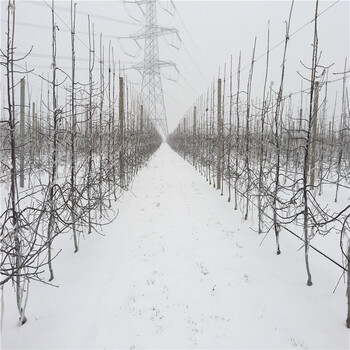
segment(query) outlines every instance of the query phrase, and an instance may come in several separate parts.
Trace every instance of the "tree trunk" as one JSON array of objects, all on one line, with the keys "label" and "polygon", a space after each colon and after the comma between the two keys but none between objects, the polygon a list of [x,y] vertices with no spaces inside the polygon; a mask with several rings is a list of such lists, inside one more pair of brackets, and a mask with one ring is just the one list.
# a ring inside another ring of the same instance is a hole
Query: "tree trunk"
[{"label": "tree trunk", "polygon": [[348,240],[348,244],[347,259],[348,263],[347,270],[347,303],[348,307],[346,324],[347,328],[350,328],[350,262],[350,240]]},{"label": "tree trunk", "polygon": [[251,64],[248,82],[247,91],[247,101],[246,124],[246,138],[245,161],[245,166],[247,177],[246,200],[246,209],[244,219],[247,220],[248,216],[249,209],[250,191],[251,176],[250,172],[249,155],[250,149],[249,151],[250,143],[250,133],[249,129],[250,117],[250,105],[251,91],[253,72],[255,55],[256,41],[256,37],[255,37]]},{"label": "tree trunk", "polygon": [[265,126],[266,106],[267,99],[266,94],[266,90],[268,74],[269,64],[269,44],[270,30],[268,25],[267,45],[266,56],[266,65],[264,85],[263,94],[263,103],[261,115],[261,129],[260,142],[259,153],[260,151],[259,158],[259,173],[258,196],[258,234],[262,233],[262,221],[263,223],[262,217],[263,213],[262,212],[262,195],[263,181],[264,159],[264,130]]},{"label": "tree trunk", "polygon": [[281,113],[281,105],[283,98],[283,92],[285,69],[286,55],[289,38],[289,33],[290,25],[294,2],[293,0],[291,6],[289,15],[289,19],[286,25],[286,30],[284,50],[282,65],[281,79],[280,84],[279,90],[277,98],[275,114],[274,122],[275,126],[275,145],[276,153],[275,182],[274,180],[275,185],[273,195],[273,222],[275,234],[277,249],[277,256],[281,253],[280,249],[279,240],[279,233],[281,229],[280,223],[278,222],[277,215],[278,207],[277,209],[277,204],[280,187],[280,156],[281,152],[280,147],[280,138],[281,136],[279,131],[280,127],[282,111]]},{"label": "tree trunk", "polygon": [[123,78],[119,76],[119,125],[120,149],[119,158],[120,178],[120,182],[122,189],[125,185],[125,180],[124,159],[124,85]]},{"label": "tree trunk", "polygon": [[315,83],[316,70],[318,50],[317,20],[318,16],[318,0],[316,1],[314,33],[313,54],[312,59],[311,82],[310,98],[309,107],[309,115],[305,149],[304,161],[303,180],[303,193],[304,211],[303,209],[304,218],[303,222],[304,240],[305,244],[304,249],[305,260],[307,276],[307,285],[312,287],[312,278],[309,265],[308,253],[309,251],[309,242],[308,223],[309,217],[308,194],[308,188],[309,184],[308,179],[309,168],[310,166],[309,161],[310,153],[311,133],[313,118],[313,113],[315,112],[313,109],[313,103]]},{"label": "tree trunk", "polygon": [[217,176],[216,183],[216,189],[220,189],[221,188],[220,183],[221,185],[221,157],[222,147],[221,140],[222,134],[221,136],[222,131],[221,112],[221,80],[219,77],[218,81],[218,85],[217,104],[217,155],[217,162],[216,166],[217,166],[216,172]]},{"label": "tree trunk", "polygon": [[23,188],[24,186],[24,164],[25,154],[24,156],[25,150],[25,122],[24,118],[25,112],[25,78],[22,78],[20,82],[20,140],[21,144],[20,163],[20,187]]}]

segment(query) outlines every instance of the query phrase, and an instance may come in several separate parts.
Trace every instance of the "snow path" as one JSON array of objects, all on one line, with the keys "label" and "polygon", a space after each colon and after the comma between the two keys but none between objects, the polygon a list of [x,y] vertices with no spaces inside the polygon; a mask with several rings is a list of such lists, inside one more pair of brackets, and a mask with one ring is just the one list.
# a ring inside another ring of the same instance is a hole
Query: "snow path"
[{"label": "snow path", "polygon": [[62,242],[64,249],[55,263],[55,281],[60,287],[54,288],[32,283],[28,307],[28,323],[21,327],[16,327],[15,298],[9,287],[5,290],[5,314],[2,344],[4,348],[265,348],[349,348],[349,334],[344,325],[346,310],[343,282],[334,295],[332,291],[339,277],[339,270],[317,256],[311,255],[311,265],[315,286],[307,287],[302,251],[297,252],[300,243],[290,236],[281,237],[282,255],[276,256],[273,236],[269,234],[263,245],[259,247],[262,238],[248,228],[253,222],[243,222],[239,212],[234,212],[233,207],[198,174],[191,165],[184,161],[164,143],[146,168],[142,170],[135,180],[132,191],[125,194],[118,206],[120,213],[115,222],[104,229],[105,238],[95,234],[84,238],[79,254],[73,254],[72,243],[65,236]]}]

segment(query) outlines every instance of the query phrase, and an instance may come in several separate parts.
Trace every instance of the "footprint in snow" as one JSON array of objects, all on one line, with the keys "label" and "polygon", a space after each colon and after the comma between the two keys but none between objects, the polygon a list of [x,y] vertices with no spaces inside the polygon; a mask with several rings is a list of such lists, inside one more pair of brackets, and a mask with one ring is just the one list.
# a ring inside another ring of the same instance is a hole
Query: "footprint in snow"
[{"label": "footprint in snow", "polygon": [[241,245],[240,245],[236,242],[236,246],[241,249],[245,247]]},{"label": "footprint in snow", "polygon": [[200,263],[199,266],[201,270],[201,273],[205,275],[209,274],[209,270],[205,267],[203,263]]}]

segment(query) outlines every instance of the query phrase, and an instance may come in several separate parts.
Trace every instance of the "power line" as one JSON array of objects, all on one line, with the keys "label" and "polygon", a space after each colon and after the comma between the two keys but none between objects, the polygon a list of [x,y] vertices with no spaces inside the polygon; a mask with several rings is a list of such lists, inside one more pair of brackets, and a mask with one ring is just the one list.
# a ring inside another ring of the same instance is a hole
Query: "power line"
[{"label": "power line", "polygon": [[175,6],[175,4],[173,4],[174,6],[175,12],[177,15],[177,16],[182,24],[185,30],[193,45],[197,51],[202,60],[205,64],[211,73],[214,74],[213,70],[212,69],[208,64],[204,58],[204,55],[202,55],[199,49],[188,30],[179,13],[179,12]]},{"label": "power line", "polygon": [[[289,39],[290,38],[306,27],[310,24],[312,24],[315,20],[315,18],[313,18],[313,19],[309,21],[295,31],[291,34],[289,35]],[[317,18],[319,17],[330,9],[335,5],[341,1],[339,0],[337,0],[324,10],[318,14]],[[273,46],[269,51],[270,52],[284,43],[285,43],[286,38],[283,39],[283,40]],[[267,55],[266,51],[265,53],[264,53],[256,59],[253,61],[256,62]],[[250,62],[249,64],[242,68],[240,71],[243,71],[250,67]],[[238,74],[236,73],[232,76],[236,76]]]},{"label": "power line", "polygon": [[[185,51],[192,62],[194,66],[195,66],[199,73],[201,77],[205,82],[206,83],[208,83],[208,79],[203,73],[200,69],[198,65],[193,58],[189,52],[184,42],[183,42],[180,37],[180,40]],[[174,55],[178,58],[176,54]]]},{"label": "power line", "polygon": [[[61,21],[68,29],[70,32],[71,30],[71,29],[61,17],[61,16],[58,15],[55,9],[53,9],[45,0],[41,0],[46,4],[46,6],[50,8]],[[108,69],[103,61],[101,61],[101,58],[100,57],[96,55],[94,51],[92,51],[92,55],[93,54],[95,58],[97,58],[99,62],[103,62],[102,63],[105,68]],[[90,52],[90,48],[81,40],[79,36],[75,35],[75,36]]]},{"label": "power line", "polygon": [[[204,80],[202,81],[206,84],[208,83],[207,78],[204,77],[200,71],[199,70],[200,75],[195,75],[193,69],[189,68],[184,62],[184,61],[181,60],[180,56],[176,54],[176,50],[175,49],[171,47],[171,52],[175,57],[175,59],[181,63],[184,68],[186,68],[187,71],[192,74],[194,78],[199,78],[199,77]],[[165,39],[164,42],[166,42]]]},{"label": "power line", "polygon": [[185,44],[183,42],[183,46],[186,52],[194,65],[201,75],[206,81],[207,83],[207,79],[200,69],[198,65],[194,60],[188,50]]},{"label": "power line", "polygon": [[[94,14],[89,13],[84,11],[77,11],[77,14],[81,15],[85,15],[96,18],[109,21],[121,23],[136,26],[140,26],[140,24],[134,22],[117,19],[105,16]],[[70,9],[68,8],[57,6],[55,6],[55,9],[64,11],[69,12],[70,12]],[[36,5],[43,6],[45,5],[37,1],[27,1],[27,3],[33,4]],[[43,2],[47,5],[45,2],[45,1]]]},{"label": "power line", "polygon": [[197,95],[198,93],[192,86],[180,71],[180,76],[182,77],[185,82],[193,92]]},{"label": "power line", "polygon": [[[45,0],[42,0],[45,6],[47,6],[51,11],[53,10],[55,14],[64,25],[67,29],[68,32],[71,32],[71,29],[67,23],[63,20],[61,16],[57,13],[56,8],[62,9],[66,11],[70,11],[69,9],[55,6],[54,10]],[[81,40],[79,36],[75,34],[75,36],[90,52],[90,49],[85,43],[83,40]],[[101,62],[101,58],[93,51],[92,53],[97,60]],[[104,16],[97,16],[104,19],[108,20],[106,19],[112,20],[112,19],[107,17],[103,18],[102,17]],[[107,68],[104,62],[102,62],[102,63],[106,69],[108,69]],[[82,13],[89,15],[88,13],[80,12],[80,14],[84,14]],[[35,2],[29,2],[33,4],[38,4]],[[37,25],[37,27],[42,27],[44,26]],[[86,33],[81,32],[80,34],[84,34]],[[91,15],[95,17],[97,17],[95,15]],[[42,6],[44,5],[42,4],[41,4]]]},{"label": "power line", "polygon": [[[30,23],[18,21],[16,19],[16,25],[26,26],[26,27],[42,29],[46,30],[50,30],[53,29],[49,26],[46,26],[33,23]],[[116,39],[117,40],[126,38],[121,36],[107,35],[102,35],[106,38]],[[84,35],[89,35],[89,33],[88,32],[80,31],[75,31],[75,34]],[[71,33],[71,30],[65,29],[64,28],[59,30],[60,31],[68,33]],[[3,23],[7,23],[7,20],[3,19],[0,20]],[[98,36],[97,32],[92,35],[97,36]]]},{"label": "power line", "polygon": [[[30,58],[30,57],[45,58],[52,58],[52,55],[48,54],[40,53],[31,53],[27,56]],[[69,56],[63,56],[57,55],[56,58],[58,59],[71,61],[73,57]],[[83,61],[88,62],[89,60],[88,58],[80,57],[75,57],[76,61]],[[122,64],[131,64],[134,62],[128,61],[118,61]],[[22,55],[24,56],[28,54],[24,52],[17,52],[19,51],[15,52],[18,55]],[[31,67],[33,67],[32,64]]]},{"label": "power line", "polygon": [[[299,32],[307,26],[315,21],[315,18],[312,18],[312,19],[300,27],[295,31],[291,34],[290,33],[289,38],[293,36]],[[341,1],[337,0],[317,15],[317,18],[324,14],[325,13],[338,3]],[[285,37],[284,39],[273,46],[269,51],[270,52],[275,49],[281,45],[285,42]],[[267,55],[266,51],[260,56],[253,61],[256,62]],[[308,91],[308,89],[305,89],[305,90],[292,93],[288,95],[295,95],[304,92]],[[249,64],[240,69],[240,73],[241,72],[245,70],[250,67],[250,62]],[[329,83],[333,83],[341,80],[344,78],[341,78],[330,81],[327,82]],[[231,76],[233,77],[237,76],[238,72],[236,72]],[[194,46],[196,47],[195,44],[194,42]],[[182,23],[183,23],[181,19],[180,19]]]},{"label": "power line", "polygon": [[[201,57],[203,61],[211,71],[212,72],[213,72],[204,59],[204,57],[200,52],[196,44],[192,38],[183,21],[179,14],[178,10],[175,8],[176,13],[191,41],[193,45]],[[312,18],[312,19],[300,27],[295,31],[291,34],[290,33],[289,38],[295,35],[306,27],[310,24],[312,24],[315,20],[315,18]],[[192,57],[186,47],[183,41],[182,41],[186,52],[195,66],[203,77],[206,79],[203,74],[200,70],[199,67],[194,61]],[[325,13],[338,3],[341,1],[337,0],[325,9],[318,14],[317,18],[324,14]],[[269,51],[270,52],[275,49],[281,45],[285,42],[285,38],[279,42],[272,47]],[[261,59],[265,57],[267,53],[265,51],[264,53],[254,60],[254,62],[256,62]],[[240,73],[241,72],[245,70],[250,67],[250,63],[244,67],[240,69]],[[342,79],[337,79],[335,80],[329,82],[332,83],[340,80]],[[290,94],[291,95],[302,93],[300,92],[301,91]],[[237,76],[237,72],[233,74],[233,77]],[[187,80],[186,83],[188,84]]]},{"label": "power line", "polygon": [[164,95],[165,95],[172,100],[177,103],[183,106],[183,107],[187,108],[187,106],[185,105],[180,101],[175,98],[171,95],[167,93],[165,92],[167,91],[163,91]]},{"label": "power line", "polygon": [[[48,54],[40,53],[30,53],[28,57],[46,58],[52,58],[52,55]],[[68,56],[61,56],[57,55],[56,57],[57,59],[68,60],[72,61],[72,57]],[[74,58],[78,61],[88,61],[88,59],[87,58],[79,57]],[[26,55],[26,53],[24,52],[16,52],[17,55]]]}]

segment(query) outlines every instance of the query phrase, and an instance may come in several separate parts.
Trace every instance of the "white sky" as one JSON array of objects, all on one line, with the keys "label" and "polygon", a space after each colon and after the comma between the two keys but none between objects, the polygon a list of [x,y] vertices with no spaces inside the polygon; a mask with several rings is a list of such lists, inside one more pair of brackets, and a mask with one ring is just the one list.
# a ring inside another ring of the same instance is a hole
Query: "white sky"
[{"label": "white sky", "polygon": [[[222,74],[225,61],[229,65],[231,54],[233,58],[233,69],[236,73],[239,51],[242,51],[242,67],[247,67],[242,73],[242,89],[246,86],[255,35],[257,39],[256,58],[262,56],[266,51],[267,24],[270,19],[270,48],[283,41],[285,33],[285,22],[288,18],[291,1],[175,1],[175,15],[171,16],[159,6],[158,15],[158,23],[163,26],[178,28],[182,43],[180,50],[173,49],[163,38],[159,38],[160,52],[160,59],[175,61],[181,74],[177,82],[167,80],[165,76],[173,73],[166,69],[163,78],[163,87],[170,131],[175,128],[178,122],[201,94],[207,90],[212,80],[218,77],[219,67]],[[95,25],[95,33],[104,33],[105,59],[108,59],[108,41],[111,40],[116,57],[126,69],[143,59],[143,51],[135,58],[128,57],[123,51],[116,37],[131,35],[142,27],[127,15],[123,3],[119,1],[78,1],[77,8],[78,13],[77,22],[76,55],[78,59],[79,80],[85,84],[88,79],[88,58],[87,13],[91,14],[91,20]],[[19,52],[25,52],[33,46],[32,56],[26,59],[29,68],[35,68],[35,73],[40,74],[50,71],[51,53],[50,8],[42,1],[17,1],[17,12],[16,45]],[[314,17],[315,1],[295,1],[291,23],[291,34],[307,25],[290,38],[287,57],[285,93],[298,92],[301,86],[301,79],[297,70],[309,78],[310,74],[299,61],[310,67],[313,38],[313,24],[309,23]],[[329,73],[329,80],[337,79],[341,77],[332,73],[344,71],[344,59],[349,56],[349,1],[339,1],[319,17],[319,49],[322,53],[321,63],[326,66],[334,63]],[[70,13],[61,9],[70,7],[70,1],[56,1],[57,13],[60,17],[56,19],[60,30],[57,35],[58,47],[57,52],[59,65],[70,72],[70,61],[60,56],[70,57],[70,35],[65,26],[70,24]],[[283,50],[283,44],[271,50],[269,81],[274,81],[276,90],[280,79],[280,67]],[[253,80],[253,98],[261,99],[265,68],[265,57],[261,57],[255,64]],[[329,84],[329,114],[333,110],[335,91],[341,96],[342,82]],[[4,39],[7,1],[1,0],[1,23],[2,27],[1,48],[4,49]],[[38,99],[41,81],[31,74],[32,93],[33,99]],[[141,77],[139,73],[128,69],[127,74],[130,81],[137,83],[136,90],[141,87]],[[123,40],[124,49],[131,53],[136,51],[136,45],[130,40]],[[320,1],[319,12],[323,11],[336,1]],[[140,15],[136,5],[131,4],[126,7],[136,17]],[[298,107],[300,98],[297,94],[294,100],[294,108]],[[308,84],[305,80],[302,88],[307,88]],[[168,6],[168,2],[162,2],[164,7]],[[2,75],[2,89],[5,83]],[[168,41],[174,40],[169,36]]]}]

